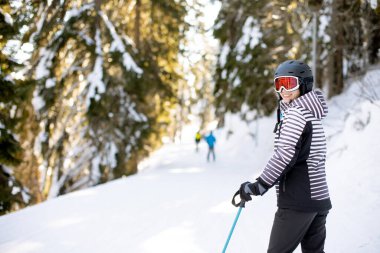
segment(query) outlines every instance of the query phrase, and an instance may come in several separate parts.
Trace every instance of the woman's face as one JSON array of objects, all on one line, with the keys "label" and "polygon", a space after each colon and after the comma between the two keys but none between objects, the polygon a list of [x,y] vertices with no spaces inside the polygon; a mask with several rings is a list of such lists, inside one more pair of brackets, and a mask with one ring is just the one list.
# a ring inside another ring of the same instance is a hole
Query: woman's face
[{"label": "woman's face", "polygon": [[282,98],[282,99],[285,103],[289,103],[300,96],[300,90],[298,89],[294,91],[287,91],[284,89],[283,88],[280,94]]}]

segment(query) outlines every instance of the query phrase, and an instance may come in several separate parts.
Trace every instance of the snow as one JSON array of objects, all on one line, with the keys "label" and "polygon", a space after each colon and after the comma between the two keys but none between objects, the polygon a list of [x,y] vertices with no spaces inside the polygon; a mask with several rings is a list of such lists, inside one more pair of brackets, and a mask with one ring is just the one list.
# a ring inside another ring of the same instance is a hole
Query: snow
[{"label": "snow", "polygon": [[76,17],[80,15],[84,12],[93,8],[94,7],[94,3],[89,3],[91,4],[86,4],[79,9],[75,8],[69,9],[71,10],[66,11],[64,18],[64,21],[65,23],[71,19],[71,18]]},{"label": "snow", "polygon": [[133,119],[134,121],[139,122],[147,122],[148,120],[148,119],[144,114],[140,113],[138,113],[135,109],[135,103],[131,102],[130,102],[127,108],[129,115],[129,117]]},{"label": "snow", "polygon": [[5,22],[12,26],[13,26],[13,20],[11,16],[7,13],[4,13]]},{"label": "snow", "polygon": [[229,55],[230,49],[230,48],[227,43],[226,43],[222,46],[221,51],[219,58],[220,66],[222,67],[226,64],[228,53]]},{"label": "snow", "polygon": [[34,43],[34,38],[38,35],[40,34],[42,28],[46,18],[47,14],[47,9],[45,9],[44,10],[43,5],[40,5],[37,16],[40,17],[37,24],[36,25],[36,31],[30,36],[29,43],[32,44]]},{"label": "snow", "polygon": [[[119,35],[117,33],[114,26],[113,25],[109,20],[106,14],[101,11],[98,12],[101,16],[111,34],[113,41],[111,45],[110,51],[117,51],[123,54],[123,63],[124,67],[128,70],[132,70],[136,73],[138,74],[142,74],[143,70],[139,67],[137,65],[134,61],[133,59],[127,51],[123,42]],[[128,38],[124,40],[126,41],[133,41],[125,35],[124,34],[123,38]]]},{"label": "snow", "polygon": [[376,9],[378,4],[379,3],[375,0],[370,0],[371,8]]},{"label": "snow", "polygon": [[[264,167],[272,152],[273,126],[275,119],[274,114],[248,124],[241,121],[237,115],[229,115],[226,120],[226,128],[213,131],[217,137],[216,162],[206,163],[206,142],[201,142],[200,151],[196,154],[193,138],[199,125],[190,126],[184,129],[182,143],[169,143],[140,163],[138,174],[84,190],[51,199],[43,203],[0,217],[0,253],[88,252],[179,253],[200,253],[221,252],[238,209],[230,204],[231,198],[242,182],[255,179]],[[380,238],[378,212],[380,205],[380,190],[378,186],[380,138],[380,100],[366,98],[361,91],[372,81],[380,79],[380,68],[370,71],[366,76],[351,83],[345,93],[329,100],[330,112],[324,123],[328,140],[327,175],[333,207],[327,219],[327,237],[325,251],[337,253],[374,253],[380,251]],[[249,202],[242,211],[226,252],[265,252],[267,246],[276,205],[275,190],[271,189],[268,193]],[[372,93],[380,94],[380,86],[377,81],[372,88]],[[257,139],[252,138],[254,130],[259,134]]]},{"label": "snow", "polygon": [[94,43],[94,41],[84,32],[86,31],[81,31],[79,34],[80,37],[85,41],[87,45],[93,45]]},{"label": "snow", "polygon": [[99,156],[96,156],[91,162],[92,179],[96,182],[98,182],[98,181],[101,176],[100,169],[99,171],[99,166],[101,162],[101,160]]},{"label": "snow", "polygon": [[23,4],[21,0],[17,0],[13,1],[9,1],[11,2],[9,3],[12,8],[17,9],[21,8],[22,4]]},{"label": "snow", "polygon": [[257,45],[259,44],[259,39],[261,39],[263,35],[260,31],[260,29],[257,25],[258,22],[251,17],[248,17],[243,26],[242,31],[242,35],[238,42],[237,41],[236,49],[239,55],[242,55],[245,51],[248,44],[249,42],[249,48],[252,49]]},{"label": "snow", "polygon": [[35,74],[36,80],[41,79],[50,75],[50,71],[49,68],[50,68],[52,64],[52,60],[55,52],[51,51],[50,50],[42,47],[39,53],[40,59],[37,66]]},{"label": "snow", "polygon": [[241,80],[240,80],[239,76],[236,76],[234,79],[233,83],[233,87],[235,88],[239,86],[241,84]]},{"label": "snow", "polygon": [[12,189],[12,193],[11,191],[12,195],[15,195],[21,191],[22,190],[18,187],[13,187]]},{"label": "snow", "polygon": [[26,43],[22,44],[22,42],[23,41],[11,39],[13,40],[8,40],[6,44],[2,50],[2,52],[6,55],[11,59],[19,63],[23,63],[29,59],[31,58],[33,47],[30,43]]},{"label": "snow", "polygon": [[41,109],[45,106],[45,102],[41,96],[39,96],[38,92],[40,91],[36,90],[38,89],[34,90],[33,95],[32,103],[35,111],[39,111]]},{"label": "snow", "polygon": [[55,86],[55,82],[56,82],[55,78],[50,78],[46,80],[45,85],[46,88],[51,88]]},{"label": "snow", "polygon": [[4,17],[4,21],[11,26],[13,26],[13,20],[10,14],[6,12],[2,9],[0,7],[0,15],[1,13]]},{"label": "snow", "polygon": [[94,98],[97,102],[100,98],[101,97],[97,95],[104,93],[106,89],[105,85],[102,79],[103,77],[103,63],[102,44],[101,37],[99,29],[97,29],[96,32],[95,36],[96,48],[95,50],[97,55],[95,62],[93,71],[89,74],[87,80],[89,84],[89,89],[87,98],[86,102],[87,106],[88,107],[90,103],[90,98]]},{"label": "snow", "polygon": [[111,142],[106,144],[106,148],[108,152],[107,153],[107,157],[104,157],[104,159],[102,162],[102,164],[108,164],[111,168],[115,168],[117,164],[116,157],[118,150],[116,144],[113,142]]},{"label": "snow", "polygon": [[320,17],[319,15],[319,20],[320,24],[318,30],[318,37],[322,38],[323,43],[328,43],[332,40],[326,31],[330,22],[331,22],[331,16],[329,15],[321,15]]}]

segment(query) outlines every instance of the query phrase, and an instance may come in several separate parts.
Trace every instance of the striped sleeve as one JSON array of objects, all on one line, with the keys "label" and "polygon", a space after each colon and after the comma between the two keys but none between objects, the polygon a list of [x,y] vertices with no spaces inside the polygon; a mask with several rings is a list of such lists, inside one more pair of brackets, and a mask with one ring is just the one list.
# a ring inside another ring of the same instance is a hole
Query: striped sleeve
[{"label": "striped sleeve", "polygon": [[298,141],[300,138],[306,124],[306,121],[304,116],[299,109],[295,108],[290,108],[286,114],[280,132],[278,139],[276,142],[276,147],[273,155],[268,162],[264,170],[259,178],[269,187],[273,186],[278,180],[283,173],[286,168],[293,165],[298,155],[299,149],[296,148]]}]

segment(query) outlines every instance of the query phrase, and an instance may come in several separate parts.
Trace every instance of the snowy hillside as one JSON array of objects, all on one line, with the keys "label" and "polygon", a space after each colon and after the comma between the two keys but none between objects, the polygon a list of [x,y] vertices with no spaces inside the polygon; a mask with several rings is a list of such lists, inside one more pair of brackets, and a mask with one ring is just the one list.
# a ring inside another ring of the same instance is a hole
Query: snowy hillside
[{"label": "snowy hillside", "polygon": [[[0,218],[0,253],[59,253],[63,252],[78,253],[128,252],[133,253],[210,253],[221,252],[238,209],[230,204],[231,198],[242,182],[253,179],[261,172],[272,152],[274,116],[262,119],[249,125],[240,121],[234,116],[228,116],[226,129],[216,130],[217,144],[216,149],[217,161],[206,162],[206,144],[202,143],[199,153],[195,152],[193,139],[196,129],[190,127],[184,130],[182,144],[167,144],[140,165],[140,174],[92,188],[63,196]],[[326,252],[372,253],[380,252],[380,239],[378,211],[380,207],[379,167],[380,133],[380,70],[373,70],[362,79],[354,82],[345,93],[329,101],[330,112],[324,123],[328,138],[327,176],[333,207],[328,217],[327,230]],[[275,191],[273,189],[262,197],[256,198],[243,209],[227,251],[243,253],[266,251],[276,205]],[[254,134],[258,136],[258,140],[253,139]]]}]

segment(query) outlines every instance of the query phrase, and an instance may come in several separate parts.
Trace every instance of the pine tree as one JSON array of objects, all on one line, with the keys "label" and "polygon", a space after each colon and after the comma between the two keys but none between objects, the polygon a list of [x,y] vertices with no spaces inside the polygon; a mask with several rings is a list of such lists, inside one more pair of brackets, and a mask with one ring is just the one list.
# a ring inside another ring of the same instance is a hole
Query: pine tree
[{"label": "pine tree", "polygon": [[369,5],[368,2],[365,8],[364,16],[366,20],[365,25],[366,23],[366,28],[368,29],[367,34],[368,45],[367,50],[368,60],[369,64],[375,64],[379,62],[380,58],[379,52],[380,48],[380,42],[379,44],[380,38],[380,5],[379,3],[376,9],[372,9]]},{"label": "pine tree", "polygon": [[306,61],[310,60],[309,43],[310,37],[305,35],[310,26],[304,26],[310,22],[310,16],[303,14],[304,5],[300,5],[295,1],[289,1],[285,3],[281,1],[223,1],[222,9],[217,20],[214,35],[220,40],[222,47],[220,54],[215,76],[216,82],[215,91],[217,110],[218,114],[223,116],[225,112],[240,112],[243,105],[256,110],[258,115],[269,114],[277,104],[272,88],[274,70],[279,63],[288,59],[300,59]]},{"label": "pine tree", "polygon": [[378,60],[379,43],[375,41],[379,33],[379,15],[370,6],[369,1],[335,1],[325,2],[317,0],[308,1],[234,1],[222,1],[222,8],[216,22],[214,36],[220,40],[221,46],[215,77],[216,84],[214,91],[218,115],[222,118],[226,112],[241,112],[243,107],[255,110],[258,116],[272,112],[277,103],[272,90],[273,74],[275,68],[280,62],[290,59],[299,59],[311,65],[312,41],[312,13],[317,14],[318,20],[316,74],[315,86],[328,91],[329,97],[338,94],[344,89],[344,78],[359,74],[366,69],[369,63],[374,65]]},{"label": "pine tree", "polygon": [[20,18],[16,18],[20,12],[11,6],[11,1],[3,1],[0,5],[0,28],[1,32],[0,41],[0,63],[1,61],[0,70],[0,215],[21,206],[25,206],[30,200],[29,192],[20,181],[18,173],[14,171],[14,168],[21,165],[25,152],[20,142],[21,130],[20,126],[25,121],[25,117],[21,111],[25,103],[25,99],[29,96],[32,87],[30,82],[15,79],[13,75],[16,71],[21,69],[22,65],[13,58],[12,43],[20,38],[19,29],[22,23]]},{"label": "pine tree", "polygon": [[85,1],[81,5],[76,1],[64,1],[40,2],[38,6],[34,6],[35,15],[34,26],[29,29],[24,39],[34,42],[36,49],[32,58],[32,73],[38,82],[34,94],[34,111],[40,127],[34,141],[36,158],[40,161],[41,178],[44,197],[54,196],[137,172],[137,163],[160,144],[162,136],[173,129],[171,112],[177,103],[177,81],[183,77],[178,62],[179,44],[187,27],[184,21],[186,1],[163,2],[140,0],[135,3],[122,1]]},{"label": "pine tree", "polygon": [[329,56],[322,59],[321,66],[327,71],[323,74],[326,78],[325,84],[328,88],[330,97],[341,93],[344,89],[344,79],[363,73],[370,64],[375,64],[378,60],[378,54],[376,53],[380,46],[376,39],[379,35],[379,16],[374,9],[371,8],[369,2],[352,0],[353,1],[334,1],[330,4],[326,4],[323,11],[331,20],[328,24],[326,30],[326,36],[329,38],[321,43],[322,55]]}]

